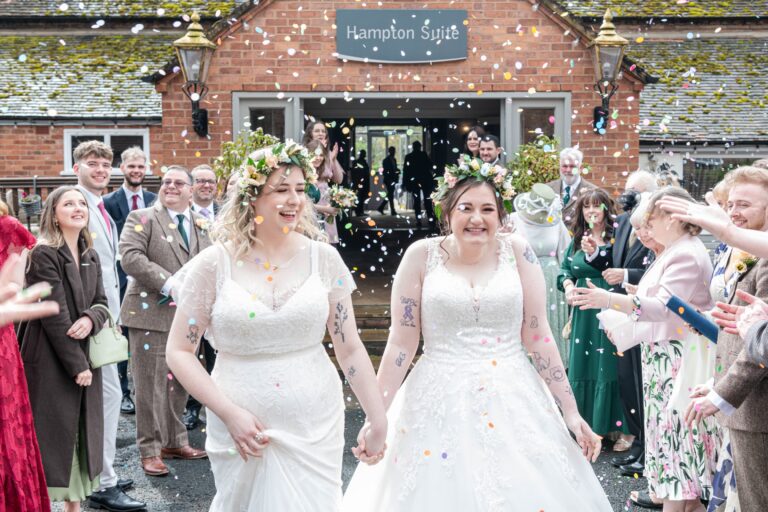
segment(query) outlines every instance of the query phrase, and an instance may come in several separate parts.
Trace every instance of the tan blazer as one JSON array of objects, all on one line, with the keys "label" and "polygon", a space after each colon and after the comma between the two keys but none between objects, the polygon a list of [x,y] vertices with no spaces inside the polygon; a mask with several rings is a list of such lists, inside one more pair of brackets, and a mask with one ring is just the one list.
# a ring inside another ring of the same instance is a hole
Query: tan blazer
[{"label": "tan blazer", "polygon": [[[563,205],[562,217],[565,224],[570,230],[572,222],[575,220],[575,205],[581,193],[587,190],[597,188],[594,184],[581,177],[580,181],[576,189],[571,191],[569,202]],[[547,185],[562,199],[565,193],[565,187],[563,186],[562,179],[560,178],[547,183]]]},{"label": "tan blazer", "polygon": [[[744,340],[737,335],[728,334],[722,331],[718,337],[715,368],[715,391],[725,400],[737,409],[730,417],[718,412],[717,419],[722,425],[732,429],[764,433],[768,432],[768,368],[762,367],[750,360],[746,351]],[[737,289],[745,291],[764,300],[768,298],[768,259],[761,259],[742,276],[737,284]],[[735,303],[742,306],[747,304],[735,298],[735,292],[730,295],[730,303]]]},{"label": "tan blazer", "polygon": [[158,200],[153,207],[133,211],[129,214],[120,238],[119,249],[121,256],[121,264],[127,275],[132,278],[128,285],[121,309],[121,322],[125,327],[155,331],[169,331],[176,309],[169,300],[161,304],[165,297],[161,294],[161,290],[168,279],[197,254],[211,244],[207,231],[200,227],[208,221],[190,210],[192,228],[188,234],[190,245],[188,250],[176,228],[176,219],[171,219],[165,207]]}]

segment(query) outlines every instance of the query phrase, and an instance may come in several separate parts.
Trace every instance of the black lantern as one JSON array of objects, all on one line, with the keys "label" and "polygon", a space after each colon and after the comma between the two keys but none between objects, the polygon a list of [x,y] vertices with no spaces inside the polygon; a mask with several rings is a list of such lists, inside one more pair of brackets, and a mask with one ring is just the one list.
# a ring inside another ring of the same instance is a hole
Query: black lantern
[{"label": "black lantern", "polygon": [[201,137],[206,137],[208,133],[208,114],[206,109],[200,109],[199,104],[208,91],[206,84],[212,57],[217,46],[205,37],[199,16],[196,12],[191,15],[191,22],[187,32],[184,36],[173,43],[185,81],[182,89],[192,103],[192,115],[194,131]]},{"label": "black lantern", "polygon": [[616,80],[619,74],[625,51],[628,41],[617,34],[615,26],[612,21],[613,17],[611,11],[607,9],[597,37],[591,44],[593,48],[594,56],[595,76],[596,80],[595,89],[600,95],[602,99],[602,106],[595,107],[594,118],[594,132],[604,134],[609,111],[609,101],[618,87]]}]

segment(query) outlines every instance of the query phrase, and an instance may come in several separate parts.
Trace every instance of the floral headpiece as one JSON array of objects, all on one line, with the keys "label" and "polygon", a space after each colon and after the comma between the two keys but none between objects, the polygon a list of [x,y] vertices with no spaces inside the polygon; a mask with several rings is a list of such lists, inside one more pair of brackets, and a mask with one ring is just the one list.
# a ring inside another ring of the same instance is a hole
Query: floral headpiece
[{"label": "floral headpiece", "polygon": [[317,173],[311,163],[312,157],[307,149],[303,146],[288,138],[284,143],[280,143],[254,151],[248,155],[244,162],[236,172],[239,177],[237,184],[240,195],[252,199],[256,197],[270,175],[282,165],[294,165],[300,167],[304,173],[306,182],[312,184],[317,183]]},{"label": "floral headpiece", "polygon": [[447,165],[443,176],[437,179],[437,187],[431,196],[437,216],[440,217],[442,212],[441,204],[448,192],[459,183],[470,178],[487,182],[493,186],[497,194],[501,196],[505,210],[510,214],[513,210],[512,198],[517,194],[513,184],[513,174],[507,169],[497,164],[487,163],[478,158],[474,158],[467,155],[462,155],[459,165]]}]

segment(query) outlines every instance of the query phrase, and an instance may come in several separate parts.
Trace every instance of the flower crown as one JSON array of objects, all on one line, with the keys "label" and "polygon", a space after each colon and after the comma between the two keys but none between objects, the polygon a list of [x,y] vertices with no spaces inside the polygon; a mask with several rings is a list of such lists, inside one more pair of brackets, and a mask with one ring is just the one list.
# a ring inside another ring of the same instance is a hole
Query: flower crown
[{"label": "flower crown", "polygon": [[499,165],[484,162],[478,158],[473,158],[466,154],[461,156],[459,165],[446,165],[444,176],[437,178],[437,187],[431,196],[435,207],[436,214],[440,217],[442,212],[441,203],[451,189],[464,180],[472,178],[487,182],[493,186],[497,194],[502,197],[504,209],[510,214],[513,210],[513,205],[511,200],[516,194],[513,184],[513,174],[507,169]]},{"label": "flower crown", "polygon": [[311,163],[312,157],[307,149],[303,146],[288,138],[285,142],[258,149],[249,154],[244,162],[236,172],[239,176],[238,183],[239,195],[252,199],[256,197],[270,175],[282,165],[294,165],[300,167],[304,173],[306,182],[312,184],[317,183],[317,173]]}]

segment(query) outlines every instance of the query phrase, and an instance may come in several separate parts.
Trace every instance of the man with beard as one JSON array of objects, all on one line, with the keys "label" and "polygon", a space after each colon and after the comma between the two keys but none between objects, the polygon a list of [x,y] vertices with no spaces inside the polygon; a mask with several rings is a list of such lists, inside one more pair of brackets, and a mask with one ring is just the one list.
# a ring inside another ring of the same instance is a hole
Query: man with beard
[{"label": "man with beard", "polygon": [[[147,169],[147,159],[145,153],[138,147],[130,147],[121,153],[121,160],[120,169],[124,176],[124,181],[121,187],[115,191],[103,197],[104,205],[111,218],[115,221],[119,238],[128,215],[131,211],[148,207],[152,205],[157,197],[154,193],[142,189]],[[127,360],[118,364],[118,373],[123,396],[121,406],[121,412],[125,414],[135,414],[135,406],[131,398],[127,375]],[[122,302],[127,285],[126,275],[118,261],[117,266],[120,289],[120,301]],[[127,337],[127,329],[122,333]]]}]

